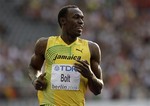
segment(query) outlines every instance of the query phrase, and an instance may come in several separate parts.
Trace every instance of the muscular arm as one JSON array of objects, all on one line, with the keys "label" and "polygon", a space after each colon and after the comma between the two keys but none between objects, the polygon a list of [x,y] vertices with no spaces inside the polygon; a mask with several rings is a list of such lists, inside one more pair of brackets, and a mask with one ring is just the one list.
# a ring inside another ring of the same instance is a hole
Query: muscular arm
[{"label": "muscular arm", "polygon": [[79,61],[81,60],[77,60],[78,63],[75,63],[74,65],[77,71],[81,73],[82,75],[83,76],[88,79],[88,85],[90,90],[96,95],[97,95],[101,93],[102,86],[103,88],[102,72],[100,65],[101,55],[100,49],[98,45],[96,43],[90,42],[89,41],[89,45],[91,56],[90,63],[92,64],[90,64],[85,60]]},{"label": "muscular arm", "polygon": [[[38,71],[40,71],[45,59],[44,56],[46,48],[47,43],[47,39],[45,38],[41,38],[36,42],[34,50],[34,54],[32,55],[28,70],[28,72],[29,76],[33,83],[36,79],[38,78],[36,76]],[[44,74],[43,78],[45,76]]]},{"label": "muscular arm", "polygon": [[88,78],[88,85],[90,90],[96,95],[100,94],[101,92],[101,90],[104,84],[103,83],[102,74],[102,70],[100,66],[101,58],[101,52],[99,47],[96,43],[90,42],[89,41],[89,46],[91,54],[91,60],[90,58],[91,66],[90,64],[91,68],[91,69],[93,73],[94,74],[90,74],[92,75]]}]

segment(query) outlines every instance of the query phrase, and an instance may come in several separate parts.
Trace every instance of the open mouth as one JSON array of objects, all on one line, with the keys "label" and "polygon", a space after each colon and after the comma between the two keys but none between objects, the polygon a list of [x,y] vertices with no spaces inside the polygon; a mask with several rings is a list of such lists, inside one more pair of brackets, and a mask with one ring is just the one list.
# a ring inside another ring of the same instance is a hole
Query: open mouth
[{"label": "open mouth", "polygon": [[82,32],[83,29],[81,28],[77,28],[78,31]]},{"label": "open mouth", "polygon": [[77,29],[80,33],[81,32],[83,31],[83,27],[77,27]]}]

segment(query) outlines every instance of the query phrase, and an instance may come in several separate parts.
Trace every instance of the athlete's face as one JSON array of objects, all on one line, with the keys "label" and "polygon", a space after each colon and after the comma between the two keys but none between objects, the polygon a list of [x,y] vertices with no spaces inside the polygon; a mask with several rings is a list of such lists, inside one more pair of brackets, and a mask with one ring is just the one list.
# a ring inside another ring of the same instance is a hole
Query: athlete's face
[{"label": "athlete's face", "polygon": [[84,16],[82,12],[79,8],[69,8],[66,16],[66,21],[65,28],[68,35],[72,36],[77,37],[81,35],[82,35],[83,28],[84,24],[84,19],[83,21],[84,17]]}]

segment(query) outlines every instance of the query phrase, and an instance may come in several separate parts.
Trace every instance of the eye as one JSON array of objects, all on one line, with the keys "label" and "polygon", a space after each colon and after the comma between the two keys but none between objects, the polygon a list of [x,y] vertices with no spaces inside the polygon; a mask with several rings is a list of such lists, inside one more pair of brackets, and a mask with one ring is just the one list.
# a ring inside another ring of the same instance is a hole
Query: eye
[{"label": "eye", "polygon": [[80,19],[84,20],[84,16],[82,16],[78,14],[77,14],[72,17],[75,19]]},{"label": "eye", "polygon": [[81,16],[81,19],[84,20],[84,16]]},{"label": "eye", "polygon": [[74,17],[72,18],[78,19],[79,17],[79,15],[74,15]]}]

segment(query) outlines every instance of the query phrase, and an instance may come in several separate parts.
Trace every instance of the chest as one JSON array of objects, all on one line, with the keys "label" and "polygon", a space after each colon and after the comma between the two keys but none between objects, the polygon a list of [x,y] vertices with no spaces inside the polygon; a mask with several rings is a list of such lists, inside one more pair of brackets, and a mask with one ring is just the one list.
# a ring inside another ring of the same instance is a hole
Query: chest
[{"label": "chest", "polygon": [[90,54],[88,46],[84,45],[74,45],[70,46],[60,45],[54,45],[50,47],[46,50],[45,57],[46,61],[50,64],[58,63],[62,64],[63,63],[70,63],[68,64],[72,63],[72,65],[75,61],[76,60],[89,60],[90,58]]}]

